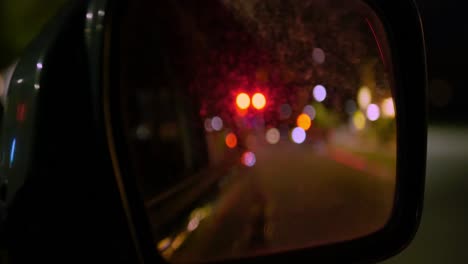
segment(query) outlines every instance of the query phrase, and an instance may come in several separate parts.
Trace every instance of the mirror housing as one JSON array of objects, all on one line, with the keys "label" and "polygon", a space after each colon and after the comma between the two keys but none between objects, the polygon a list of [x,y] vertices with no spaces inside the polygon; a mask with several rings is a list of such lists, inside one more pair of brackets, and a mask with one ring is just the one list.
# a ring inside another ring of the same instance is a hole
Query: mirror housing
[{"label": "mirror housing", "polygon": [[[113,143],[117,135],[113,134],[110,114],[112,110],[105,100],[107,87],[111,85],[109,72],[111,65],[110,51],[114,43],[113,30],[120,11],[125,8],[125,1],[96,0],[70,4],[49,26],[29,48],[17,65],[8,91],[2,128],[0,173],[8,179],[7,194],[8,211],[7,230],[12,257],[21,258],[19,252],[41,248],[40,237],[50,236],[58,242],[46,245],[59,248],[69,255],[78,254],[76,237],[89,242],[83,259],[96,253],[102,257],[131,262],[138,258],[141,262],[163,261],[156,251],[143,203],[134,180],[127,169],[119,160],[119,155],[123,150]],[[305,259],[328,263],[343,262],[376,262],[390,257],[402,251],[412,240],[420,222],[423,201],[427,138],[426,61],[422,24],[414,1],[399,1],[367,0],[366,2],[378,15],[387,33],[392,57],[395,86],[394,96],[397,115],[397,176],[394,209],[386,226],[377,232],[355,240],[267,255],[238,259],[226,262],[240,262],[283,261]],[[46,260],[54,254],[42,253]],[[70,242],[69,246],[59,245],[65,241]],[[43,215],[40,219],[34,221],[36,215]]]}]

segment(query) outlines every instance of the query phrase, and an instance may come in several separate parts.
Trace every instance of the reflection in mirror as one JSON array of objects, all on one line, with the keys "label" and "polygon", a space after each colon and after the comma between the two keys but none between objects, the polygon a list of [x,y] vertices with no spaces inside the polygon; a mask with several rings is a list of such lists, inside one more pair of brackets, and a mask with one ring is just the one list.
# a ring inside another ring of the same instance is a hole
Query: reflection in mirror
[{"label": "reflection in mirror", "polygon": [[199,262],[256,255],[327,244],[363,237],[383,228],[391,215],[396,181],[396,118],[392,90],[391,62],[385,32],[375,13],[359,0],[269,0],[145,1],[129,2],[118,26],[118,67],[114,68],[119,79],[111,103],[122,111],[119,118],[129,156],[125,158],[136,181],[144,201],[156,248],[169,262]]}]

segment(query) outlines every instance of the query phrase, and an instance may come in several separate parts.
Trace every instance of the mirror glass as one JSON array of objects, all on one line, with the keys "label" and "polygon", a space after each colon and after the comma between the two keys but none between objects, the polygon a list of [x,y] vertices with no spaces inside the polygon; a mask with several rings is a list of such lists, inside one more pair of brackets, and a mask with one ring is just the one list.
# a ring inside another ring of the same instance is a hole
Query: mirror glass
[{"label": "mirror glass", "polygon": [[347,241],[369,235],[384,227],[391,215],[395,191],[396,173],[396,117],[392,89],[392,63],[384,27],[375,12],[361,0],[184,0],[148,1],[129,1],[121,13],[115,15],[112,36],[112,85],[110,91],[114,127],[123,136],[115,143],[129,153],[119,160],[136,182],[145,206],[156,250],[170,262],[200,262],[251,256]]}]

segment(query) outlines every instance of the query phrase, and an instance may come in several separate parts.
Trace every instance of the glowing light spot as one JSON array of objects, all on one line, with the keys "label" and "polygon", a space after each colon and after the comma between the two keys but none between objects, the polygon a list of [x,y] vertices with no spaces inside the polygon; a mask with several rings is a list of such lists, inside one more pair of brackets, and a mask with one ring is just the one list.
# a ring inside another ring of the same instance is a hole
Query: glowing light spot
[{"label": "glowing light spot", "polygon": [[212,132],[213,130],[212,124],[212,120],[210,118],[206,118],[208,119],[205,119],[204,124],[205,130],[208,132]]},{"label": "glowing light spot", "polygon": [[292,113],[292,110],[290,105],[288,104],[285,104],[281,105],[279,110],[280,112],[280,118],[282,119],[286,119],[290,117]]},{"label": "glowing light spot", "polygon": [[190,218],[196,218],[200,219],[200,221],[202,220],[211,214],[212,210],[211,206],[208,205],[203,207],[195,209],[190,215]]},{"label": "glowing light spot", "polygon": [[43,64],[41,63],[37,63],[36,65],[38,69],[42,69],[43,68]]},{"label": "glowing light spot", "polygon": [[192,218],[189,222],[187,226],[187,230],[191,232],[195,230],[197,228],[198,228],[200,222],[200,218],[196,217],[194,218]]},{"label": "glowing light spot", "polygon": [[178,249],[186,239],[187,237],[187,233],[185,232],[180,233],[178,236],[176,236],[172,243],[171,247],[174,249]]},{"label": "glowing light spot", "polygon": [[228,147],[231,148],[231,149],[236,147],[237,145],[237,138],[235,134],[231,132],[231,133],[228,134],[225,139],[225,142]]},{"label": "glowing light spot", "polygon": [[16,117],[17,121],[22,122],[25,120],[26,109],[26,105],[23,103],[19,103],[17,106],[17,110]]},{"label": "glowing light spot", "polygon": [[236,98],[236,103],[238,108],[241,109],[247,109],[250,105],[250,96],[245,93],[240,93]]},{"label": "glowing light spot", "polygon": [[317,102],[321,102],[325,100],[327,95],[327,93],[325,87],[321,85],[318,85],[314,87],[313,91],[313,95],[315,99]]},{"label": "glowing light spot", "polygon": [[138,126],[136,130],[136,135],[138,139],[142,140],[146,140],[150,138],[151,136],[151,132],[149,128],[146,125],[142,124]]},{"label": "glowing light spot", "polygon": [[16,138],[13,138],[10,151],[10,167],[12,166],[14,161],[16,148]]},{"label": "glowing light spot", "polygon": [[292,141],[297,144],[301,144],[305,141],[306,137],[306,135],[305,130],[300,127],[297,127],[292,130],[291,137]]},{"label": "glowing light spot", "polygon": [[242,155],[241,159],[242,163],[243,164],[248,167],[253,167],[255,165],[256,161],[256,157],[254,153],[252,152],[246,152]]},{"label": "glowing light spot", "polygon": [[34,84],[34,88],[37,90],[40,89],[40,85],[38,84]]},{"label": "glowing light spot", "polygon": [[93,14],[90,12],[89,11],[86,15],[87,20],[88,19],[92,19],[93,18]]},{"label": "glowing light spot", "polygon": [[216,116],[212,118],[211,123],[212,128],[216,131],[219,131],[223,129],[223,122],[221,118],[217,116]]},{"label": "glowing light spot", "polygon": [[388,98],[384,100],[381,107],[382,109],[382,114],[387,117],[391,117],[391,118],[395,117],[395,113],[394,102],[392,98]]},{"label": "glowing light spot", "polygon": [[306,114],[302,114],[298,116],[297,121],[297,126],[305,130],[305,131],[309,129],[311,127],[312,123],[310,117]]},{"label": "glowing light spot", "polygon": [[313,60],[318,64],[323,64],[325,61],[326,56],[324,51],[322,49],[318,48],[314,48],[313,51]]},{"label": "glowing light spot", "polygon": [[307,114],[310,118],[312,120],[314,120],[316,116],[316,112],[315,108],[311,105],[308,105],[304,107],[303,112],[303,113]]},{"label": "glowing light spot", "polygon": [[252,104],[256,109],[260,110],[264,108],[266,104],[266,100],[265,96],[261,93],[257,93],[253,95],[252,100]]},{"label": "glowing light spot", "polygon": [[375,121],[379,119],[380,115],[380,111],[379,107],[375,104],[370,104],[367,109],[366,115],[367,113],[367,118],[371,121]]},{"label": "glowing light spot", "polygon": [[362,109],[366,109],[372,100],[371,93],[368,87],[364,86],[359,90],[358,95],[358,103],[360,108]]},{"label": "glowing light spot", "polygon": [[103,10],[99,10],[98,13],[99,16],[104,16],[105,15],[105,11]]},{"label": "glowing light spot", "polygon": [[266,141],[270,144],[277,144],[280,140],[280,131],[278,129],[274,128],[270,128],[266,133]]},{"label": "glowing light spot", "polygon": [[364,114],[360,111],[358,111],[354,113],[353,118],[353,123],[354,127],[358,130],[362,130],[364,129],[366,124],[366,120]]},{"label": "glowing light spot", "polygon": [[171,245],[172,239],[170,238],[166,238],[162,240],[158,242],[158,243],[157,247],[159,251],[163,251],[167,249]]},{"label": "glowing light spot", "polygon": [[19,84],[23,83],[24,80],[22,79],[18,79],[17,82]]}]

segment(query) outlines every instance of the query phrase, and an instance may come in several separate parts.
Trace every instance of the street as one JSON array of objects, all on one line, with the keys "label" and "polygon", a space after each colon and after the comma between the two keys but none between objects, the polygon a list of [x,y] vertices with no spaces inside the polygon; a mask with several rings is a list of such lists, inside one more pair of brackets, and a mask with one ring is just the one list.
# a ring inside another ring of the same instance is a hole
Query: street
[{"label": "street", "polygon": [[186,225],[167,238],[160,241],[158,246],[164,256],[175,262],[215,260],[219,258],[229,258],[289,249],[343,241],[367,235],[381,228],[387,220],[391,212],[395,174],[395,168],[382,165],[358,155],[333,146],[315,146],[311,144],[299,145],[283,141],[276,145],[259,144],[254,151],[256,159],[254,167],[236,166],[222,184],[216,198],[194,209],[187,219]]},{"label": "street", "polygon": [[468,212],[466,204],[468,198],[467,194],[468,178],[467,154],[468,146],[468,126],[429,126],[428,141],[428,154],[424,208],[420,227],[412,243],[400,254],[384,262],[386,264],[435,263],[465,263],[468,258],[468,252],[465,247],[468,242]]}]

